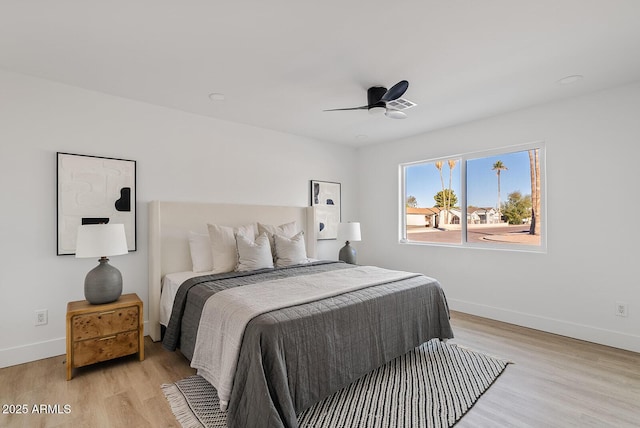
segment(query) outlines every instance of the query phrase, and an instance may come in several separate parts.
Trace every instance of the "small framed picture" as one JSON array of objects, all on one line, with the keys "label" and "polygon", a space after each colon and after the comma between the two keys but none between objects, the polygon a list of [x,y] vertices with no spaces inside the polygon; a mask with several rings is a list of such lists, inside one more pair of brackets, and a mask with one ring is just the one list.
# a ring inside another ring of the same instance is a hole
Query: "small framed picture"
[{"label": "small framed picture", "polygon": [[136,161],[65,153],[57,152],[57,255],[71,255],[75,253],[78,226],[84,224],[94,224],[107,223],[124,224],[129,251],[136,251],[137,242],[136,229]]},{"label": "small framed picture", "polygon": [[317,222],[316,227],[318,239],[336,239],[338,226],[341,220],[341,183],[311,180],[311,187],[310,191],[311,201],[311,206],[316,207],[316,214]]}]

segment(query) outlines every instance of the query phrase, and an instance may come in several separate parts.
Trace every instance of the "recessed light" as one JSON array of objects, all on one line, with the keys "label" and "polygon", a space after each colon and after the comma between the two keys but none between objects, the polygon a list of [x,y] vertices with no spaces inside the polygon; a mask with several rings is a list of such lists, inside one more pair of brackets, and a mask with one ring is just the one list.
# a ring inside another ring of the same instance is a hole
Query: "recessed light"
[{"label": "recessed light", "polygon": [[568,85],[576,83],[584,79],[584,75],[570,75],[558,80],[557,83],[561,85]]},{"label": "recessed light", "polygon": [[209,98],[213,101],[221,101],[225,100],[225,95],[221,93],[211,93],[210,95],[209,93]]},{"label": "recessed light", "polygon": [[368,136],[363,134],[358,134],[360,135],[356,135],[356,139],[360,140],[364,140],[368,138]]}]

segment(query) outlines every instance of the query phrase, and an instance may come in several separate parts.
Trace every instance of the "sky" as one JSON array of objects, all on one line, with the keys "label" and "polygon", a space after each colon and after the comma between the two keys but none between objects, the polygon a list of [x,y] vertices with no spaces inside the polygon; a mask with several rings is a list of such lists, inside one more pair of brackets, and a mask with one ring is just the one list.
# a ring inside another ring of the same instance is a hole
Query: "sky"
[{"label": "sky", "polygon": [[[531,194],[528,151],[521,151],[512,153],[505,153],[494,156],[471,159],[467,159],[467,170],[468,184],[467,193],[468,205],[480,207],[497,207],[498,201],[497,174],[492,168],[496,161],[500,160],[509,170],[502,170],[500,179],[501,193],[500,200],[502,204],[507,200],[509,193],[518,190],[523,196]],[[407,196],[412,195],[416,197],[419,207],[432,207],[436,204],[433,196],[442,189],[439,170],[435,167],[434,162],[406,166],[406,190]],[[460,204],[461,186],[460,160],[453,169],[452,188]],[[445,188],[449,188],[449,166],[445,159],[442,170]]]}]

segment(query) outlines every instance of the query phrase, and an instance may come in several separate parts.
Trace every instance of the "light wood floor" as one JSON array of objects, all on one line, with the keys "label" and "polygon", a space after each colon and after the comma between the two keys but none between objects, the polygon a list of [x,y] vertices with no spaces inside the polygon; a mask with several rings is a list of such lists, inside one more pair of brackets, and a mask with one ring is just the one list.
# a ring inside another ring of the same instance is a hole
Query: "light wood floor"
[{"label": "light wood floor", "polygon": [[[640,354],[597,345],[459,313],[452,313],[456,343],[514,361],[455,427],[460,428],[495,427],[640,427]],[[0,370],[0,404],[28,404],[28,415],[0,415],[0,427],[178,427],[159,385],[178,380],[194,373],[181,354],[164,351],[160,345],[146,338],[145,359],[142,363],[134,356],[75,370],[74,379],[65,381],[64,355]],[[70,406],[70,414],[32,414],[33,404],[58,405],[63,412],[65,404]]]}]

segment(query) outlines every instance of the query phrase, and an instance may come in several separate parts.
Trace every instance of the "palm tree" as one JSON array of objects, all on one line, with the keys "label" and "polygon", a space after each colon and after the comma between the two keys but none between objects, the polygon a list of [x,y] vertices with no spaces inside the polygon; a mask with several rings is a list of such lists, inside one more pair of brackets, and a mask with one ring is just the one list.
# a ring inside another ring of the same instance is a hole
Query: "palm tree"
[{"label": "palm tree", "polygon": [[508,170],[508,168],[504,165],[502,161],[498,160],[493,165],[492,170],[495,170],[497,175],[498,189],[498,204],[497,208],[499,217],[499,221],[501,221],[501,212],[500,191],[500,183],[501,171],[504,170]]},{"label": "palm tree", "polygon": [[451,208],[451,204],[452,184],[452,172],[455,167],[457,161],[452,159],[448,160],[448,165],[450,169],[449,180],[449,191],[448,196],[449,194],[449,198],[447,201],[447,208],[446,206],[447,211]]},{"label": "palm tree", "polygon": [[[435,167],[439,170],[441,182],[443,196],[444,200],[443,201],[443,205],[446,211],[446,205],[447,205],[445,189],[442,171],[443,163],[442,161],[436,161],[435,163]],[[444,223],[447,224],[448,222],[448,212],[445,212],[446,216],[445,214]]]},{"label": "palm tree", "polygon": [[529,233],[532,235],[540,235],[540,230],[539,226],[540,220],[540,189],[541,185],[540,180],[540,174],[539,151],[538,149],[533,149],[528,151],[530,163],[531,189],[531,199],[532,203],[531,212],[531,224]]}]

